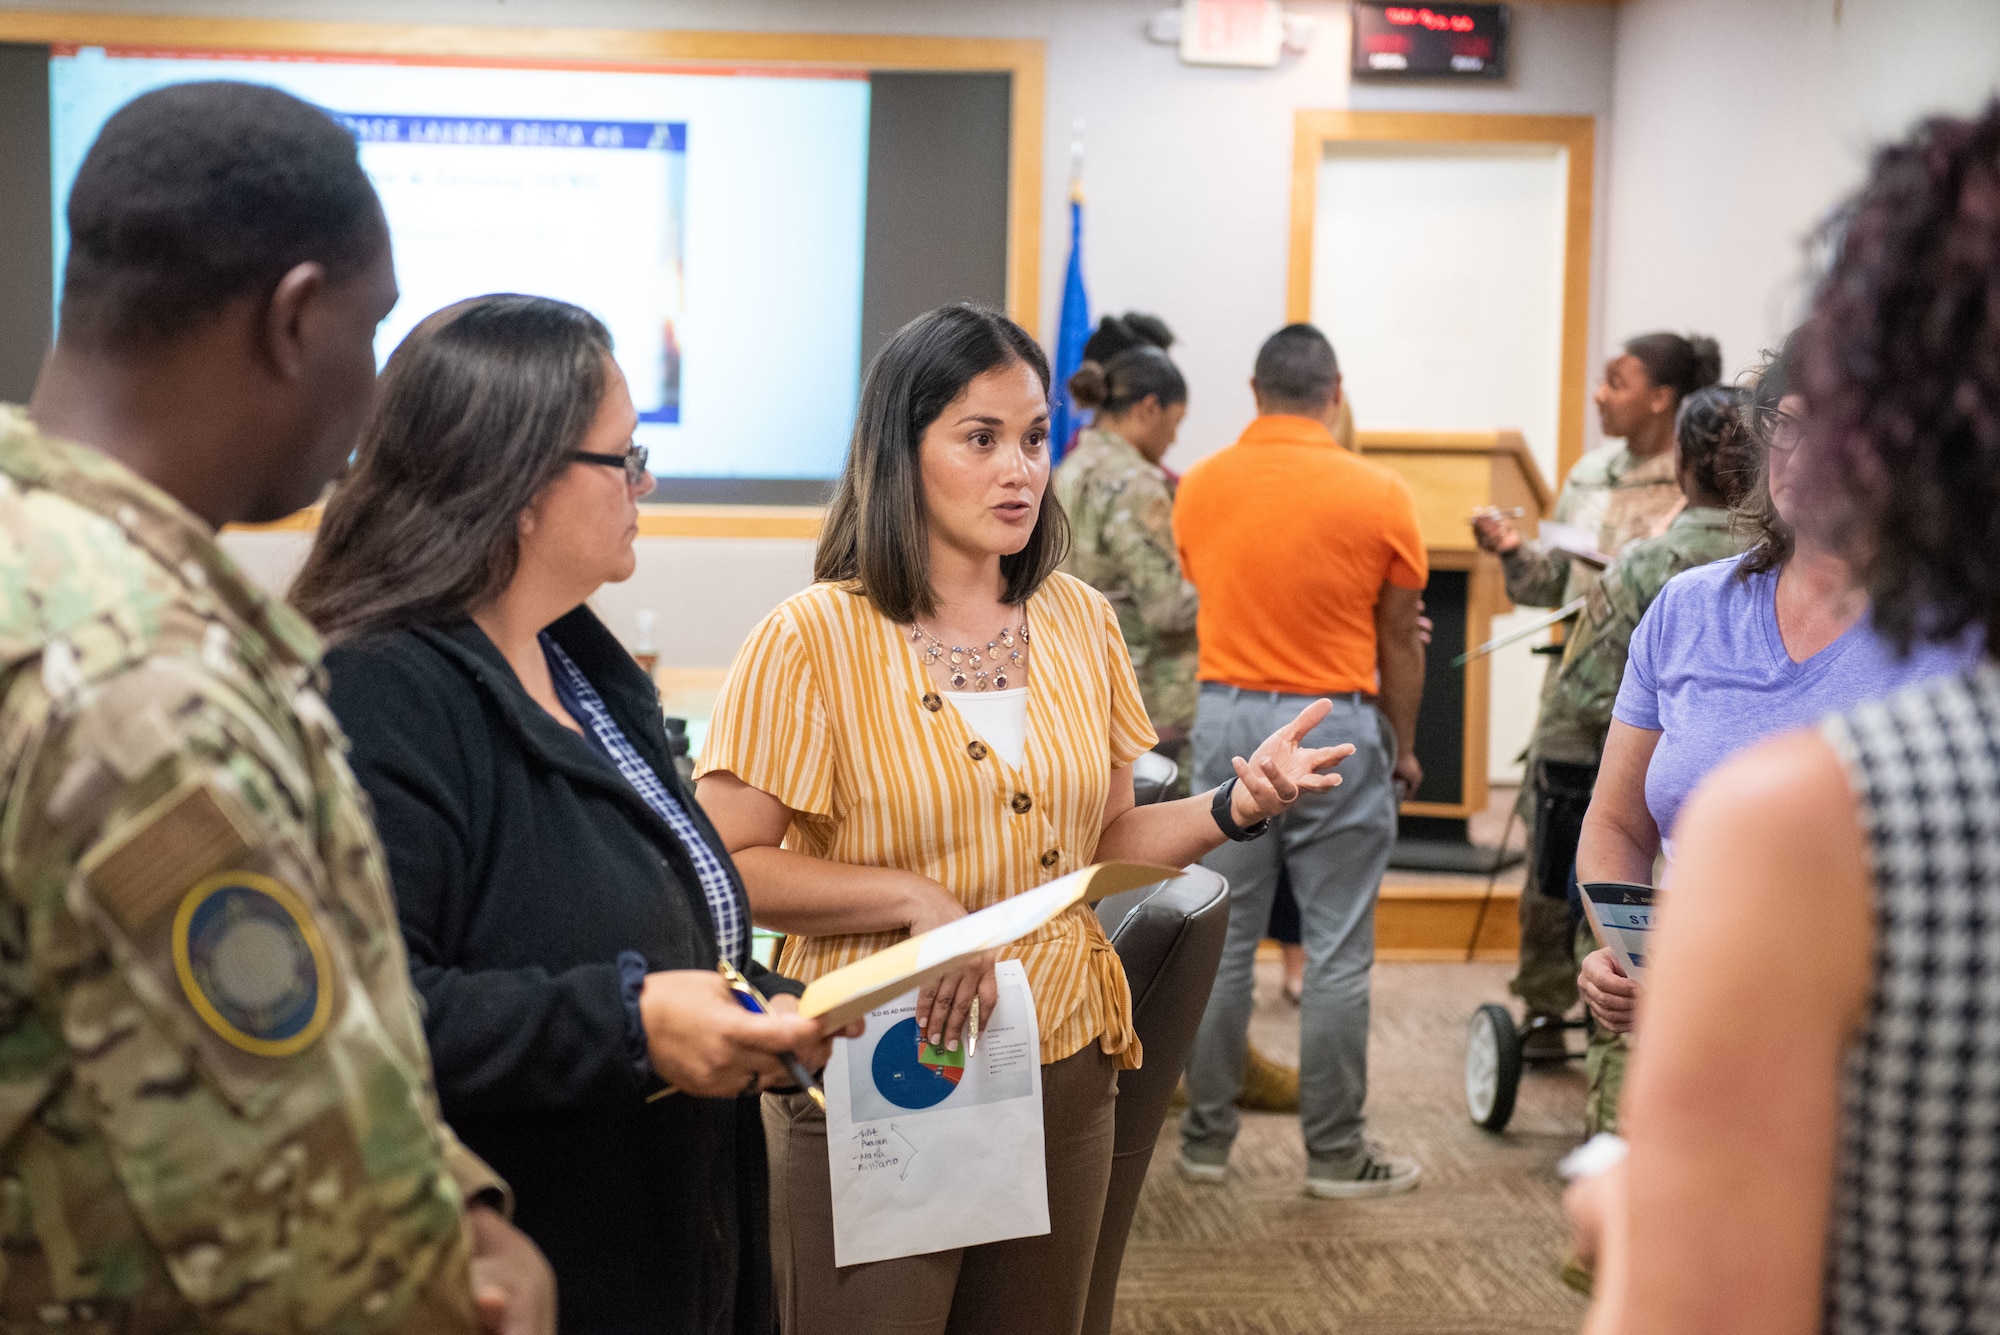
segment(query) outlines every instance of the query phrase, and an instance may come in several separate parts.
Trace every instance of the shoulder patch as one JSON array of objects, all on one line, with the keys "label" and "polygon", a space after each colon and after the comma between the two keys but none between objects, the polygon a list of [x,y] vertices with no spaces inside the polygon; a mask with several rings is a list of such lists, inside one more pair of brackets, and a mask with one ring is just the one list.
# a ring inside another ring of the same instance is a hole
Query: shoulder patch
[{"label": "shoulder patch", "polygon": [[254,845],[254,826],[238,802],[202,777],[181,785],[144,809],[125,829],[89,852],[79,868],[94,894],[127,933],[136,934],[175,901],[186,888],[225,863],[241,856]]},{"label": "shoulder patch", "polygon": [[207,1027],[234,1047],[257,1056],[280,1057],[299,1053],[319,1038],[328,1024],[333,1007],[332,959],[307,904],[295,891],[274,878],[247,871],[228,871],[205,878],[187,891],[175,913],[171,941],[175,971],[187,1000]]}]

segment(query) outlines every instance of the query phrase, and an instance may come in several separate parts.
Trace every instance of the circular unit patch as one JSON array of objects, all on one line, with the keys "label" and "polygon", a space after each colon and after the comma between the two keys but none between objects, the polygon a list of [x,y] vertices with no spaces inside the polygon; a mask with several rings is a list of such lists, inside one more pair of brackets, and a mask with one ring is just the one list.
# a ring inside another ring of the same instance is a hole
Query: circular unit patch
[{"label": "circular unit patch", "polygon": [[173,962],[184,993],[199,1016],[217,1034],[236,1048],[261,1056],[288,1056],[306,1049],[324,1032],[332,1010],[331,968],[326,946],[305,903],[287,886],[267,876],[237,870],[205,878],[185,894],[176,913],[172,933]]}]

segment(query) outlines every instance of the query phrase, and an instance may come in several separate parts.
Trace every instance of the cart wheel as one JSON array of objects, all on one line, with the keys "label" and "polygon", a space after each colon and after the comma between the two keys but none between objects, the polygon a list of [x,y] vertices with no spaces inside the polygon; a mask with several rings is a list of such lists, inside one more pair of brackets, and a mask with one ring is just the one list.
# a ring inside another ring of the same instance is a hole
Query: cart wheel
[{"label": "cart wheel", "polygon": [[1465,1064],[1465,1087],[1469,1113],[1475,1124],[1494,1133],[1504,1129],[1512,1116],[1523,1069],[1520,1035],[1507,1008],[1490,1002],[1477,1008],[1470,1022]]}]

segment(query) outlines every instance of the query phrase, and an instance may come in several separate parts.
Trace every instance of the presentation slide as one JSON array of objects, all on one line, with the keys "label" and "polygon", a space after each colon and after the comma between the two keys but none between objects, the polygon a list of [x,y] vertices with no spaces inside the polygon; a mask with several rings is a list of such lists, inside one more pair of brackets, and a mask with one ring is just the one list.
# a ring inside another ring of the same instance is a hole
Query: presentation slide
[{"label": "presentation slide", "polygon": [[51,60],[52,154],[57,299],[68,243],[65,214],[70,182],[100,127],[118,107],[146,89],[193,80],[230,79],[276,86],[323,107],[354,134],[390,224],[401,300],[379,332],[378,361],[427,313],[467,297],[504,290],[556,297],[586,307],[606,323],[641,417],[637,438],[663,477],[829,479],[844,455],[858,388],[869,90],[865,76],[831,73],[609,71],[341,57],[310,57],[57,47]]}]

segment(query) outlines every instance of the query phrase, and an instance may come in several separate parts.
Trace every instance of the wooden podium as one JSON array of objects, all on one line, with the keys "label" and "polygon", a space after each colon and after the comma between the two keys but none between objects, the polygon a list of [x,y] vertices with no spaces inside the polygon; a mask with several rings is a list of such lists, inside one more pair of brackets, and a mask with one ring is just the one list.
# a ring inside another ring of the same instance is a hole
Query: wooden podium
[{"label": "wooden podium", "polygon": [[1452,659],[1489,639],[1493,617],[1511,610],[1498,560],[1477,550],[1468,517],[1480,507],[1522,508],[1521,528],[1531,534],[1552,505],[1553,495],[1518,430],[1465,432],[1357,432],[1357,452],[1398,472],[1410,485],[1432,572],[1425,599],[1435,630],[1427,655],[1426,686],[1418,720],[1417,753],[1426,773],[1419,791],[1402,804],[1402,835],[1408,838],[1466,841],[1468,817],[1485,809],[1488,799],[1489,659],[1483,657],[1454,669]]}]

